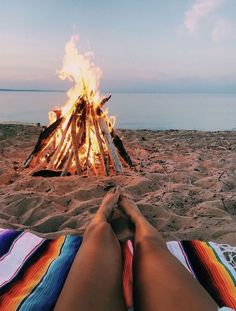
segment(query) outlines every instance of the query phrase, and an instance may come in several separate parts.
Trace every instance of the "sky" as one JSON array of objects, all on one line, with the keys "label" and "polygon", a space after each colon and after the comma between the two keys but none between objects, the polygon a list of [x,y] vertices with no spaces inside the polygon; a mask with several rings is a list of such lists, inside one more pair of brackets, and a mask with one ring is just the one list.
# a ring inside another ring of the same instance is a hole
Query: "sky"
[{"label": "sky", "polygon": [[57,78],[57,70],[61,69],[65,45],[72,35],[79,34],[78,50],[82,52],[92,51],[94,55],[94,61],[102,70],[101,90],[115,92],[236,92],[236,0],[96,0],[36,0],[0,0],[1,15],[0,20],[0,88],[29,89],[45,89],[66,90],[70,84]]}]

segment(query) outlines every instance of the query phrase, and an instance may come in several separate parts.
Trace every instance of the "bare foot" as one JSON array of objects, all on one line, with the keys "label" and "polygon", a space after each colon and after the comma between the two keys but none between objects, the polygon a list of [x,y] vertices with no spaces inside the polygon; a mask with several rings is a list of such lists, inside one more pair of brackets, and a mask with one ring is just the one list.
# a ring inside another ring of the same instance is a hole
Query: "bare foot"
[{"label": "bare foot", "polygon": [[118,208],[115,208],[113,214],[112,213],[112,218],[110,222],[111,225],[113,230],[117,237],[119,241],[124,241],[135,238],[134,237],[134,232],[135,228],[133,223],[130,219],[130,217],[126,215],[124,211]]},{"label": "bare foot", "polygon": [[157,244],[165,249],[166,249],[166,245],[160,234],[148,221],[142,214],[134,201],[122,190],[121,191],[120,197],[118,203],[118,207],[122,209],[131,220],[135,226],[135,233],[134,238],[135,244],[136,246],[144,241],[149,241],[154,239]]},{"label": "bare foot", "polygon": [[103,220],[108,221],[111,219],[115,206],[118,202],[121,190],[121,189],[119,186],[114,188],[109,192],[107,193],[102,202],[94,218],[96,220]]},{"label": "bare foot", "polygon": [[143,221],[144,217],[137,206],[135,202],[122,190],[121,191],[118,203],[119,209],[120,207],[131,220],[134,224],[138,222],[141,218]]}]

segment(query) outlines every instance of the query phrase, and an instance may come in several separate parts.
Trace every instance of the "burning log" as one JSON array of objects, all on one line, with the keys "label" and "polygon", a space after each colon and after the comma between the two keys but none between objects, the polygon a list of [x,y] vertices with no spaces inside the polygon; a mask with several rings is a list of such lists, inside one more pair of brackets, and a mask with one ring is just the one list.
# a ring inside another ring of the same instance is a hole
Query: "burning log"
[{"label": "burning log", "polygon": [[72,120],[72,116],[73,116],[72,114],[71,117],[70,117],[66,126],[66,127],[62,133],[61,137],[60,142],[57,147],[54,154],[53,153],[53,157],[52,157],[48,166],[48,169],[52,169],[53,168],[56,161],[60,153],[62,148],[65,141],[66,136]]},{"label": "burning log", "polygon": [[24,167],[28,167],[33,159],[33,158],[37,156],[38,153],[43,151],[43,150],[47,145],[47,144],[50,139],[54,134],[58,128],[62,123],[62,122],[64,119],[65,118],[61,117],[58,119],[52,124],[48,127],[40,134],[37,142],[32,152],[29,156],[24,163]]},{"label": "burning log", "polygon": [[102,131],[102,133],[108,147],[108,149],[112,163],[116,172],[121,173],[123,171],[121,163],[115,149],[111,135],[109,131],[106,123],[102,117],[99,117],[99,124]]},{"label": "burning log", "polygon": [[79,159],[78,148],[78,143],[76,137],[76,119],[75,115],[73,115],[71,127],[71,134],[73,150],[76,167],[77,173],[79,176],[82,172],[82,171]]},{"label": "burning log", "polygon": [[73,155],[73,149],[71,149],[69,153],[68,158],[65,164],[65,166],[61,174],[61,176],[66,176],[68,171],[68,169],[71,163]]},{"label": "burning log", "polygon": [[[118,151],[120,155],[127,164],[131,167],[133,166],[132,160],[131,159],[127,152],[121,139],[117,133],[113,128],[111,132],[111,137],[112,135],[114,144],[118,150]],[[107,101],[111,98],[111,95],[108,95],[110,96],[104,98],[101,102],[98,108],[97,107],[97,112],[100,117],[103,113],[103,112],[102,108]]]},{"label": "burning log", "polygon": [[95,131],[98,143],[101,156],[102,160],[102,163],[105,175],[108,176],[109,176],[109,166],[107,160],[105,156],[105,154],[101,137],[100,136],[99,129],[97,121],[93,107],[91,110],[94,124]]},{"label": "burning log", "polygon": [[109,119],[102,109],[105,103],[109,100],[111,96],[105,98],[96,106],[85,97],[79,97],[70,110],[66,114],[61,113],[58,109],[56,114],[57,120],[44,130],[40,135],[37,144],[32,152],[25,162],[25,167],[37,164],[41,171],[34,171],[33,176],[42,176],[46,177],[53,176],[65,176],[73,174],[81,175],[94,173],[96,176],[100,172],[98,169],[101,165],[103,174],[109,176],[112,167],[116,173],[122,173],[123,169],[120,157],[130,166],[132,166],[132,162],[125,148],[121,139],[112,127]]},{"label": "burning log", "polygon": [[106,103],[106,102],[110,100],[111,96],[110,94],[108,97],[103,98],[98,108],[99,109],[101,109]]},{"label": "burning log", "polygon": [[108,116],[107,112],[103,111],[104,106],[111,96],[101,99],[99,94],[98,87],[101,74],[100,68],[96,67],[91,59],[91,53],[80,54],[76,47],[74,36],[66,47],[63,67],[59,74],[62,79],[68,79],[76,84],[68,91],[68,100],[65,106],[53,110],[50,114],[50,125],[41,133],[37,142],[33,150],[23,165],[32,169],[34,176],[66,176],[70,174],[85,175],[108,175],[114,173],[122,173],[123,169],[122,164],[125,162],[132,167],[132,162],[120,138],[113,128],[112,122]]}]

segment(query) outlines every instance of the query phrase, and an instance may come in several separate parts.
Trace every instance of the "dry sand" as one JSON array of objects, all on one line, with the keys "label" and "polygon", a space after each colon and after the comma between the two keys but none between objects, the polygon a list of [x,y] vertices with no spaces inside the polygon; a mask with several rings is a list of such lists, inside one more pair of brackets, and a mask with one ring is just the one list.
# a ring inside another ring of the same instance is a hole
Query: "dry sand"
[{"label": "dry sand", "polygon": [[29,170],[22,169],[22,163],[31,151],[37,139],[41,128],[27,125],[10,125],[2,124],[0,128],[0,228],[10,228],[29,229],[50,238],[60,233],[82,233],[93,216],[106,192],[114,185],[121,185],[133,196],[142,212],[167,239],[195,239],[208,240],[236,244],[236,132],[214,132],[182,131],[142,131],[120,130],[121,136],[135,164],[133,171],[126,170],[123,175],[108,177],[81,177],[77,176],[46,178],[29,176]]}]

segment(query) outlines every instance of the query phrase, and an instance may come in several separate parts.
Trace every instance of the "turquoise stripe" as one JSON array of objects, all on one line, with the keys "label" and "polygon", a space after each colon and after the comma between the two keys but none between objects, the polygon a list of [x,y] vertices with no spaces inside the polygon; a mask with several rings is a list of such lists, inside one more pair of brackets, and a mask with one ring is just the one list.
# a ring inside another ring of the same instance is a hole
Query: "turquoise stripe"
[{"label": "turquoise stripe", "polygon": [[46,273],[43,277],[40,282],[34,290],[20,305],[17,310],[24,311],[48,311],[53,309],[63,286],[72,263],[77,252],[80,246],[82,241],[82,237],[76,236],[67,236],[61,249],[61,251],[58,257],[52,261]]}]

